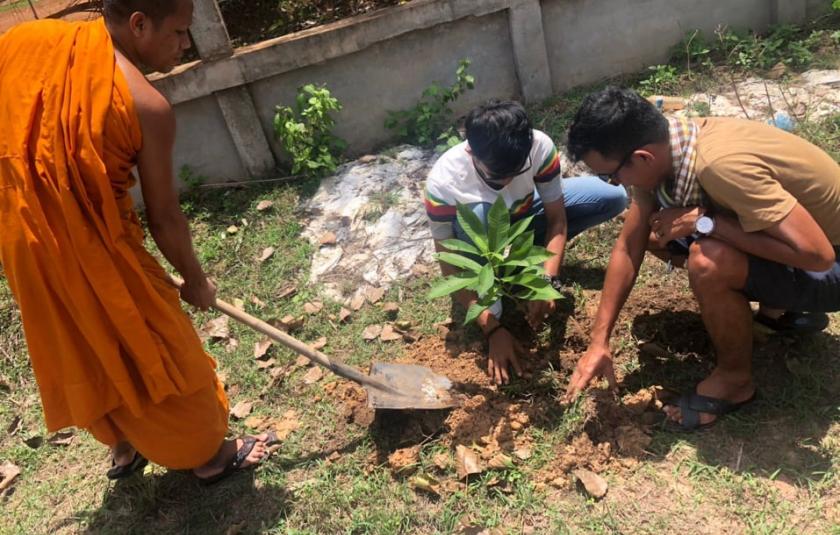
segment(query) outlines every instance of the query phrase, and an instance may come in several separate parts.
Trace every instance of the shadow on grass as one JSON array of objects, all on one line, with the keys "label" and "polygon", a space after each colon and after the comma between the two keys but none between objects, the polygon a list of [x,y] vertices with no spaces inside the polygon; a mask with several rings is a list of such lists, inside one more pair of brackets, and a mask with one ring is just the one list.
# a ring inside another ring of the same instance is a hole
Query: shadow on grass
[{"label": "shadow on grass", "polygon": [[[804,486],[821,481],[832,466],[831,456],[818,446],[837,417],[837,392],[840,385],[840,361],[837,357],[840,346],[840,337],[827,333],[795,338],[757,332],[753,360],[753,371],[758,393],[757,400],[740,411],[726,416],[708,431],[693,433],[675,432],[663,429],[655,434],[652,447],[657,457],[665,456],[677,442],[688,442],[696,447],[699,461],[711,465],[725,466],[735,472],[767,477],[779,474]],[[686,311],[664,312],[637,316],[633,325],[634,337],[651,341],[664,351],[640,352],[638,369],[625,377],[622,388],[631,391],[657,384],[681,392],[693,389],[714,367],[713,352],[699,314]]]},{"label": "shadow on grass", "polygon": [[256,481],[256,475],[264,473],[267,468],[260,468],[261,472],[248,471],[236,474],[212,486],[203,486],[190,473],[173,471],[119,481],[111,488],[99,509],[80,513],[66,520],[65,524],[80,524],[86,527],[83,533],[158,534],[192,533],[215,534],[238,533],[258,533],[275,526],[289,511],[289,495],[283,487],[265,482],[266,477],[260,477],[260,485]]}]

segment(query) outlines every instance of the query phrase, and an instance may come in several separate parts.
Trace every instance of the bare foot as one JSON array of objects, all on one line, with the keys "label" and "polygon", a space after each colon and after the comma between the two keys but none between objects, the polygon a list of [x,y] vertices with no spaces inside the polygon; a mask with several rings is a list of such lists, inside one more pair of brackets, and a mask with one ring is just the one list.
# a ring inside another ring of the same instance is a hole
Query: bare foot
[{"label": "bare foot", "polygon": [[124,441],[116,444],[115,446],[111,447],[111,455],[115,466],[127,466],[132,463],[136,455],[136,451],[130,443]]},{"label": "bare foot", "polygon": [[[234,440],[225,440],[218,452],[211,461],[200,467],[193,470],[194,475],[202,479],[206,479],[211,478],[223,472],[225,468],[243,446],[245,442],[245,438],[238,438]],[[257,464],[266,458],[269,452],[267,442],[269,439],[269,435],[265,433],[252,437],[256,439],[253,447],[239,467],[241,469]]]},{"label": "bare foot", "polygon": [[[755,394],[755,388],[751,379],[741,380],[726,377],[721,373],[714,371],[709,377],[697,385],[696,392],[701,395],[724,400],[737,404],[748,400]],[[682,425],[682,416],[679,406],[665,405],[663,409],[669,419]],[[700,426],[713,422],[717,417],[717,415],[700,412]]]}]

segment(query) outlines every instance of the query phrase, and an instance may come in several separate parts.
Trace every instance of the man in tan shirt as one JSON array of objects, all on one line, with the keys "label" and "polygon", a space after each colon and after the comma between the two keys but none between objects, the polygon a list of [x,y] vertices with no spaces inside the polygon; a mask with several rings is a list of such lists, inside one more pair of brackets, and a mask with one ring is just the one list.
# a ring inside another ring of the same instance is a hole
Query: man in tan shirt
[{"label": "man in tan shirt", "polygon": [[702,317],[716,350],[717,364],[710,375],[666,410],[669,418],[689,431],[712,424],[716,418],[749,402],[756,396],[751,371],[753,313],[749,301],[761,303],[758,319],[777,328],[822,329],[827,323],[825,312],[840,310],[840,263],[836,260],[840,249],[840,167],[829,155],[806,141],[767,124],[727,118],[690,119],[666,118],[651,104],[629,89],[607,88],[585,98],[569,132],[569,150],[573,158],[585,161],[602,179],[632,187],[634,199],[611,255],[590,344],[572,376],[567,395],[572,398],[598,376],[616,384],[608,340],[619,312],[633,286],[646,250],[687,267],[691,287],[700,305]]}]

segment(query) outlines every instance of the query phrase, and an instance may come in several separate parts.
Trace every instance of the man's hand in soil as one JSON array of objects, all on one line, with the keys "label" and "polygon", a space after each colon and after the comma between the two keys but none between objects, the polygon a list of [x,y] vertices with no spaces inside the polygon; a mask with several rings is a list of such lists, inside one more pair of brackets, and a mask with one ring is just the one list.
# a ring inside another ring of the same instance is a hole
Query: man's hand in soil
[{"label": "man's hand in soil", "polygon": [[528,302],[528,321],[532,329],[538,330],[541,326],[556,309],[556,305],[554,300],[547,301],[532,301]]},{"label": "man's hand in soil", "polygon": [[522,375],[522,371],[517,358],[517,353],[521,354],[525,353],[520,344],[506,328],[499,328],[493,332],[488,341],[489,345],[488,373],[496,384],[508,384],[510,380],[510,367],[516,375]]},{"label": "man's hand in soil", "polygon": [[571,378],[564,400],[566,402],[571,402],[589,385],[591,381],[597,378],[604,377],[608,380],[610,387],[614,389],[617,385],[612,358],[608,348],[604,347],[590,347],[578,362],[575,370]]},{"label": "man's hand in soil", "polygon": [[663,249],[669,241],[689,236],[694,233],[696,220],[705,212],[700,208],[695,207],[693,208],[675,208],[663,209],[655,212],[650,216],[649,221],[652,230],[660,245]]}]

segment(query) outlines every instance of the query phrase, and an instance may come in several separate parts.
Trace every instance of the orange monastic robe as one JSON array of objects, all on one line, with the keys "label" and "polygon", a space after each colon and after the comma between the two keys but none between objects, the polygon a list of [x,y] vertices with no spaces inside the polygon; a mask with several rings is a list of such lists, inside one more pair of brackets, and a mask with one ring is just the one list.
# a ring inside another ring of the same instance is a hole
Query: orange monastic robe
[{"label": "orange monastic robe", "polygon": [[151,460],[173,468],[191,468],[205,463],[219,447],[227,428],[227,402],[216,380],[213,364],[180,305],[178,293],[166,281],[164,270],[143,247],[143,235],[128,192],[134,181],[132,170],[143,139],[127,83],[115,61],[114,48],[103,20],[87,23],[43,21],[18,26],[0,37],[0,261],[21,313],[32,364],[39,385],[47,426],[51,431],[70,426],[86,428],[107,445],[126,439]]}]

